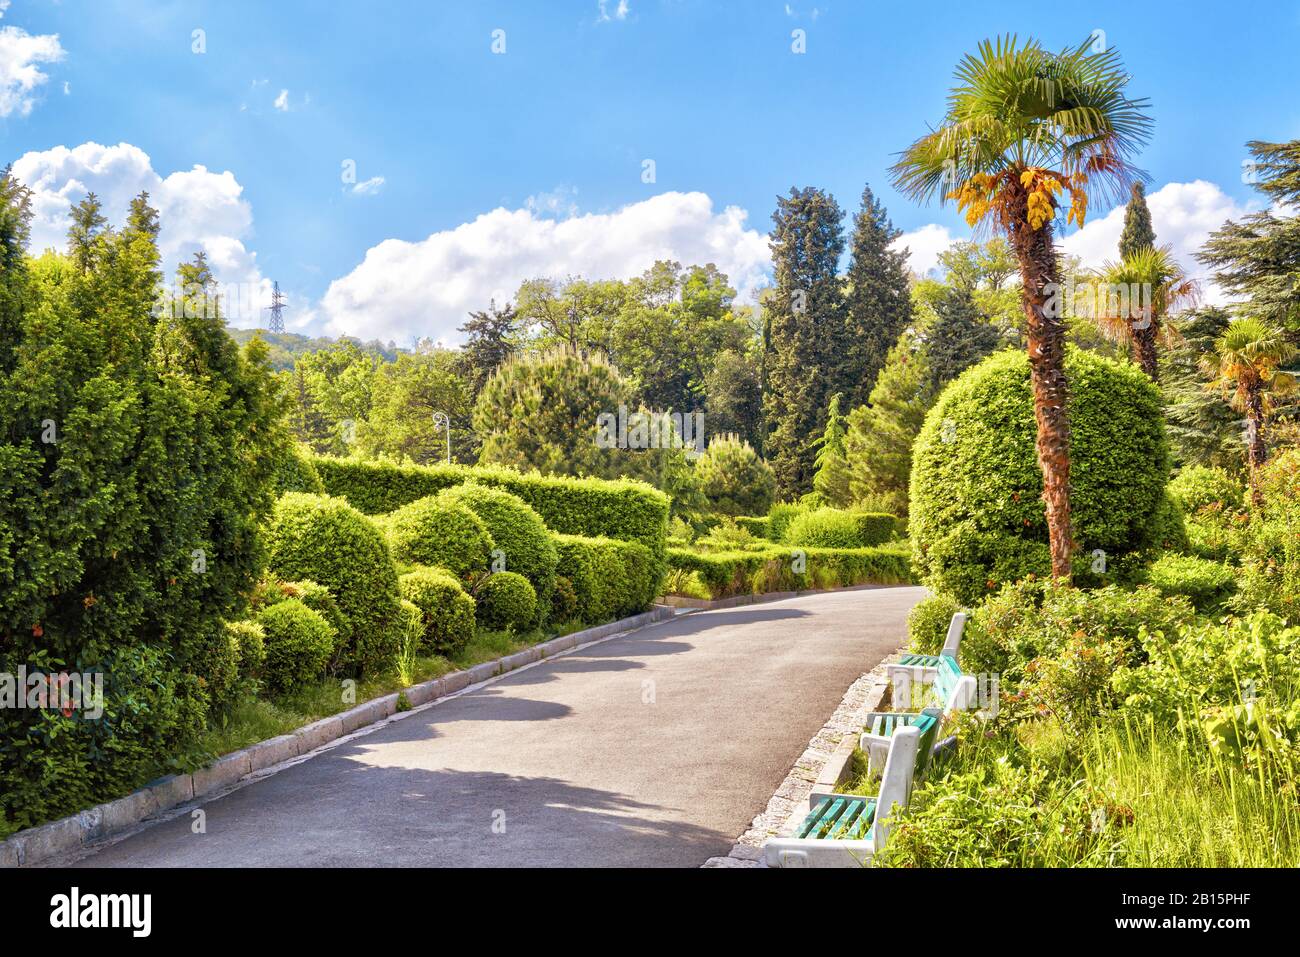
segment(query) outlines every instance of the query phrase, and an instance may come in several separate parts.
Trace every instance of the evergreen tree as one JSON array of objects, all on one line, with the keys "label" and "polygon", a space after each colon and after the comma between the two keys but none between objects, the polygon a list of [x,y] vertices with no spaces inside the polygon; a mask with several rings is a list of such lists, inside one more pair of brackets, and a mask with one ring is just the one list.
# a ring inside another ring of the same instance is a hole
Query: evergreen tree
[{"label": "evergreen tree", "polygon": [[763,445],[763,398],[761,384],[761,374],[755,354],[755,348],[747,351],[725,350],[716,357],[712,368],[705,378],[704,390],[706,395],[705,426],[709,435],[735,433],[761,452]]},{"label": "evergreen tree", "polygon": [[826,426],[822,436],[817,440],[818,450],[816,460],[817,471],[813,481],[814,491],[820,494],[826,503],[839,507],[850,505],[850,474],[845,455],[845,437],[847,430],[847,419],[841,410],[842,394],[836,393],[829,402]]},{"label": "evergreen tree", "polygon": [[466,341],[459,354],[458,370],[469,386],[472,397],[476,397],[484,384],[496,369],[516,352],[515,334],[518,322],[515,308],[509,303],[499,309],[494,301],[490,301],[488,309],[470,313],[466,322],[458,330],[467,335]]},{"label": "evergreen tree", "polygon": [[863,190],[860,212],[855,216],[851,248],[852,260],[848,271],[847,324],[843,338],[831,347],[839,361],[835,388],[844,392],[849,408],[866,402],[889,348],[912,319],[906,250],[892,250],[889,245],[902,233],[892,225],[883,206],[868,187]]},{"label": "evergreen tree", "polygon": [[813,440],[823,429],[827,391],[840,366],[840,357],[833,352],[842,346],[845,326],[843,296],[836,268],[844,247],[841,209],[830,194],[812,187],[792,189],[788,197],[778,197],[771,237],[776,289],[766,302],[768,327],[764,363],[765,384],[764,409],[767,431],[764,450],[777,478],[778,494],[785,499],[809,492],[815,470]]},{"label": "evergreen tree", "polygon": [[102,204],[93,190],[80,202],[72,207],[70,212],[71,222],[68,235],[68,253],[75,266],[84,274],[89,272],[93,263],[93,251],[96,245],[95,240],[103,232],[108,222],[102,211]]},{"label": "evergreen tree", "polygon": [[1170,323],[1178,334],[1175,345],[1160,356],[1160,381],[1166,404],[1167,429],[1179,466],[1198,465],[1227,468],[1239,472],[1245,463],[1241,418],[1220,393],[1207,389],[1201,367],[1231,322],[1231,315],[1222,308],[1210,307],[1188,313]]},{"label": "evergreen tree", "polygon": [[0,374],[9,371],[16,360],[14,352],[21,324],[28,277],[26,250],[30,237],[30,225],[33,214],[30,191],[11,176],[10,168],[6,167],[0,174]]},{"label": "evergreen tree", "polygon": [[996,350],[1002,343],[1001,333],[980,312],[969,294],[959,289],[946,289],[933,304],[933,316],[925,326],[927,355],[929,371],[928,388],[936,395],[941,388],[971,366]]},{"label": "evergreen tree", "polygon": [[1146,201],[1144,188],[1141,181],[1135,181],[1131,187],[1131,195],[1125,211],[1124,223],[1119,245],[1120,259],[1124,260],[1141,250],[1154,247],[1156,238],[1150,212]]}]

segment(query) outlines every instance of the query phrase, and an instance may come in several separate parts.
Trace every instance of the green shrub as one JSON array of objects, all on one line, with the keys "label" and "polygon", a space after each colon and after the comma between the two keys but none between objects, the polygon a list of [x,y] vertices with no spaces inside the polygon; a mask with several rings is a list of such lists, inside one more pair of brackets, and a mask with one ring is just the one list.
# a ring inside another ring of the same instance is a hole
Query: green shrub
[{"label": "green shrub", "polygon": [[328,588],[347,624],[347,640],[341,666],[354,675],[376,674],[392,666],[400,650],[401,636],[395,625],[398,598],[397,575],[386,542],[374,523],[340,499],[291,492],[277,502],[268,531],[271,571],[283,579],[308,579]]},{"label": "green shrub", "polygon": [[572,581],[567,577],[560,575],[556,579],[555,589],[552,595],[551,621],[560,623],[573,621],[577,617],[578,607],[578,597]]},{"label": "green shrub", "polygon": [[325,494],[325,488],[310,456],[310,452],[297,444],[287,446],[284,452],[276,458],[276,466],[271,480],[272,488],[277,496],[292,492],[299,492],[313,494]]},{"label": "green shrub", "polygon": [[465,505],[482,519],[497,550],[493,555],[493,572],[512,571],[524,576],[533,587],[537,600],[535,611],[539,618],[549,610],[556,571],[557,555],[549,532],[540,516],[519,497],[503,490],[475,483],[467,483],[439,493],[438,502]]},{"label": "green shrub", "polygon": [[334,648],[333,630],[324,617],[297,599],[286,599],[264,609],[257,618],[265,637],[266,656],[263,671],[267,687],[274,693],[290,693],[323,676]]},{"label": "green shrub", "polygon": [[[947,386],[929,413],[913,450],[910,521],[915,566],[934,590],[952,593],[960,601],[973,603],[1004,582],[1050,573],[1041,473],[1035,449],[1036,430],[1026,354],[1007,350],[988,358]],[[1123,568],[1131,557],[1158,548],[1161,529],[1152,519],[1161,510],[1170,462],[1159,391],[1138,369],[1072,348],[1065,359],[1070,386],[1071,466],[1071,517],[1078,554],[1088,556],[1103,550],[1111,567]]]},{"label": "green shrub", "polygon": [[517,631],[527,629],[535,620],[537,613],[537,595],[528,579],[517,573],[505,571],[491,574],[481,583],[476,593],[478,624],[492,630],[512,629]]},{"label": "green shrub", "polygon": [[897,521],[894,516],[878,513],[854,512],[828,507],[803,512],[794,517],[786,528],[784,542],[789,545],[837,548],[859,548],[880,545],[892,539],[896,531]]},{"label": "green shrub", "polygon": [[1291,449],[1270,460],[1260,472],[1258,480],[1262,503],[1251,507],[1249,525],[1238,525],[1242,560],[1241,603],[1245,608],[1263,606],[1292,621],[1300,622],[1300,449]]},{"label": "green shrub", "polygon": [[103,714],[93,719],[76,710],[67,715],[55,709],[0,708],[0,835],[73,813],[125,794],[164,773],[196,765],[197,747],[209,703],[195,676],[179,672],[163,648],[134,643],[114,647],[101,658],[59,665],[38,653],[28,668],[50,674],[66,671],[103,674]]},{"label": "green shrub", "polygon": [[801,505],[789,503],[776,503],[770,509],[767,516],[768,538],[776,543],[784,541],[789,524],[799,515],[807,510]]},{"label": "green shrub", "polygon": [[772,504],[776,484],[775,474],[749,443],[732,434],[715,436],[695,461],[694,470],[698,484],[714,512],[732,516],[765,512]]},{"label": "green shrub", "polygon": [[1191,556],[1170,553],[1162,556],[1150,566],[1147,572],[1147,582],[1165,595],[1179,595],[1187,597],[1201,613],[1210,613],[1220,608],[1234,593],[1236,576],[1232,570],[1219,563]]},{"label": "green shrub", "polygon": [[210,710],[215,713],[226,713],[239,698],[240,684],[240,650],[237,636],[226,623],[220,630],[214,633],[204,649],[200,667],[196,667],[195,671],[208,698]]},{"label": "green shrub", "polygon": [[645,610],[656,596],[651,587],[656,584],[643,570],[651,564],[650,551],[638,543],[604,538],[590,538],[579,536],[555,535],[554,540],[558,556],[558,573],[570,581],[575,597],[577,618],[586,624],[598,624]]},{"label": "green shrub", "polygon": [[226,630],[233,636],[238,653],[237,662],[237,672],[241,680],[254,681],[260,678],[266,660],[265,637],[264,631],[258,622],[251,620],[226,623]]},{"label": "green shrub", "polygon": [[959,603],[949,595],[933,594],[923,599],[914,606],[908,617],[908,627],[911,649],[914,653],[936,655],[942,650],[953,615],[961,610]]},{"label": "green shrub", "polygon": [[420,610],[423,630],[422,649],[450,656],[465,647],[474,636],[476,603],[453,575],[441,568],[418,569],[399,578],[399,586],[402,597],[416,605]]},{"label": "green shrub", "polygon": [[1033,679],[1024,693],[1027,703],[1039,717],[1053,717],[1071,734],[1084,734],[1097,715],[1110,710],[1119,702],[1111,689],[1111,681],[1117,670],[1127,662],[1133,653],[1133,648],[1127,637],[1079,630],[1067,636],[1059,649],[1032,662]]},{"label": "green shrub", "polygon": [[715,599],[741,594],[866,584],[895,584],[911,581],[907,551],[899,546],[855,549],[800,548],[771,546],[764,550],[706,553],[688,549],[669,549],[668,558],[669,566],[676,571],[693,573]]},{"label": "green shrub", "polygon": [[769,522],[768,517],[736,516],[735,521],[737,525],[749,532],[753,537],[765,539],[769,537]]},{"label": "green shrub", "polygon": [[467,505],[445,500],[438,495],[417,500],[389,514],[383,526],[393,555],[397,561],[445,568],[462,578],[474,573],[487,571],[495,543],[482,519]]},{"label": "green shrub", "polygon": [[1141,587],[1134,589],[1109,586],[1091,591],[1061,586],[1051,582],[1036,581],[1004,586],[1002,590],[975,608],[967,624],[960,651],[963,670],[973,674],[999,674],[1001,691],[1015,693],[1036,659],[1053,657],[1065,649],[1068,639],[1078,633],[1122,644],[1129,648],[1135,661],[1140,659],[1139,633],[1143,630],[1170,632],[1197,617],[1191,605],[1184,597],[1165,597],[1153,588]]},{"label": "green shrub", "polygon": [[260,582],[255,592],[251,605],[254,612],[287,599],[296,599],[321,614],[330,625],[333,632],[334,647],[329,666],[330,672],[336,672],[341,667],[348,648],[350,625],[328,587],[311,580],[285,582],[275,578],[269,578]]},{"label": "green shrub", "polygon": [[1204,466],[1190,466],[1182,469],[1169,484],[1168,491],[1185,516],[1189,518],[1195,516],[1204,508],[1218,505],[1220,509],[1236,509],[1243,505],[1244,487],[1224,469]]},{"label": "green shrub", "polygon": [[537,512],[549,528],[560,533],[641,541],[661,562],[664,549],[670,503],[667,495],[640,481],[628,480],[581,479],[522,473],[502,467],[471,467],[456,465],[421,466],[322,457],[313,460],[329,494],[346,498],[354,507],[367,514],[387,513],[418,499],[467,482],[503,489],[521,498]]}]

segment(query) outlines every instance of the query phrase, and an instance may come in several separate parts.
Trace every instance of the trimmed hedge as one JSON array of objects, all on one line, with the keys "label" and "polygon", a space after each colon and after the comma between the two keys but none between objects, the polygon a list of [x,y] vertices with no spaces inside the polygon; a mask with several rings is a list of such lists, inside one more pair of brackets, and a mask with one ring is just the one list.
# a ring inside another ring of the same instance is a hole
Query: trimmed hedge
[{"label": "trimmed hedge", "polygon": [[268,689],[278,693],[290,693],[323,676],[334,647],[334,630],[323,616],[297,599],[287,599],[263,609],[258,619],[265,636],[266,657],[263,672]]},{"label": "trimmed hedge", "polygon": [[395,560],[405,563],[444,567],[459,577],[488,570],[492,550],[497,545],[482,518],[469,505],[445,499],[441,496],[432,496],[417,500],[389,514],[382,525]]},{"label": "trimmed hedge", "polygon": [[783,541],[789,525],[796,517],[808,510],[805,505],[790,503],[777,503],[770,507],[767,518],[767,537],[774,542],[779,542]]},{"label": "trimmed hedge", "polygon": [[1169,553],[1162,556],[1147,569],[1147,582],[1166,596],[1181,595],[1187,597],[1200,613],[1209,613],[1219,609],[1236,591],[1236,575],[1232,569],[1220,563],[1191,556]]},{"label": "trimmed hedge", "polygon": [[347,623],[348,638],[342,664],[349,671],[358,675],[383,671],[395,662],[402,644],[397,624],[398,579],[386,541],[376,525],[342,499],[290,492],[277,502],[267,532],[270,549],[269,569],[283,579],[308,579],[328,588]]},{"label": "trimmed hedge", "polygon": [[504,571],[491,574],[481,584],[476,593],[478,623],[487,629],[502,630],[509,628],[519,631],[527,629],[535,620],[538,613],[538,602],[536,592],[527,578],[515,572]]},{"label": "trimmed hedge", "polygon": [[661,559],[665,546],[670,500],[664,493],[641,481],[564,478],[522,473],[505,467],[473,467],[457,465],[405,465],[318,456],[312,460],[329,494],[345,498],[356,508],[367,514],[390,512],[413,501],[471,481],[509,491],[531,506],[553,532],[639,541]]},{"label": "trimmed hedge", "polygon": [[[811,588],[829,588],[871,583],[892,584],[910,582],[912,578],[906,549],[883,547],[847,549],[770,547],[766,550],[702,553],[688,549],[668,549],[668,563],[671,568],[695,573],[714,599],[743,594]],[[803,570],[796,570],[797,552],[803,556]]]},{"label": "trimmed hedge", "polygon": [[894,516],[885,513],[855,512],[829,507],[823,507],[796,515],[786,528],[784,542],[791,545],[836,548],[857,548],[878,546],[894,538],[898,523]]},{"label": "trimmed hedge", "polygon": [[[1027,355],[1007,350],[983,361],[947,386],[928,415],[915,444],[911,480],[910,528],[915,565],[928,585],[972,604],[1005,582],[1051,574],[1041,475],[1035,449],[1036,430]],[[1081,578],[1086,578],[1094,549],[1105,551],[1110,582],[1148,558],[1171,531],[1158,517],[1168,512],[1164,489],[1171,465],[1160,392],[1137,368],[1070,347],[1064,361],[1070,385],[1071,468],[1071,514]]]},{"label": "trimmed hedge", "polygon": [[439,568],[424,568],[402,575],[398,581],[402,597],[416,605],[420,609],[423,628],[421,646],[424,650],[446,654],[452,654],[464,647],[473,637],[475,631],[476,605],[474,598],[467,594],[459,581],[449,572]]},{"label": "trimmed hedge", "polygon": [[653,560],[648,549],[639,543],[606,538],[593,538],[557,534],[554,539],[559,559],[557,569],[559,575],[570,582],[576,599],[576,615],[582,623],[597,624],[644,611],[656,598],[657,584],[646,572]]},{"label": "trimmed hedge", "polygon": [[737,525],[746,530],[752,535],[756,537],[765,539],[769,537],[769,519],[764,516],[760,517],[746,516],[738,516],[734,518]]}]

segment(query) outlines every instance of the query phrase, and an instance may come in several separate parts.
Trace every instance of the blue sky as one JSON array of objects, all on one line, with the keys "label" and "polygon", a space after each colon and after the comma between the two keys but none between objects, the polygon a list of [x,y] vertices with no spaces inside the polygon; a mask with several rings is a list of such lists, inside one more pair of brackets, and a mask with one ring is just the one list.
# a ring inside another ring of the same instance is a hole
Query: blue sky
[{"label": "blue sky", "polygon": [[[893,155],[940,117],[953,66],[982,38],[1011,30],[1061,47],[1101,29],[1134,75],[1131,91],[1151,99],[1157,131],[1141,162],[1151,174],[1157,230],[1185,253],[1206,230],[1254,201],[1241,175],[1245,140],[1300,137],[1294,50],[1300,47],[1300,3],[1021,4],[707,2],[699,0],[577,0],[545,3],[275,2],[12,0],[0,26],[0,131],[7,155],[38,183],[38,236],[54,236],[61,209],[91,187],[122,204],[127,187],[156,184],[173,255],[209,247],[224,279],[256,289],[275,278],[291,294],[291,327],[408,340],[415,334],[454,339],[455,316],[535,273],[636,273],[658,255],[717,259],[746,292],[759,283],[774,197],[796,184],[827,187],[851,214],[867,181],[883,197],[896,224],[910,233],[915,265],[924,269],[944,242],[967,234],[953,210],[913,205],[889,189],[886,172]],[[1092,259],[1110,249],[1102,208],[1093,233],[1075,238],[1073,250]],[[806,30],[806,54],[791,52],[794,29]],[[493,30],[504,30],[505,54],[492,53]],[[346,160],[355,161],[356,182],[341,178]],[[644,161],[654,160],[654,183],[643,182]],[[205,52],[192,51],[200,29]]]}]

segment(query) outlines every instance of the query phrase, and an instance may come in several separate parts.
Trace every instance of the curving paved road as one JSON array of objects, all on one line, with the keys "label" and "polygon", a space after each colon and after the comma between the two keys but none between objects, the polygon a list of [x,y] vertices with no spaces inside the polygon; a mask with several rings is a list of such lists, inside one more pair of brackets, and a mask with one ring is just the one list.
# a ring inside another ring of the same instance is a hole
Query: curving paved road
[{"label": "curving paved road", "polygon": [[531,667],[319,753],[304,762],[204,804],[207,832],[193,835],[189,814],[156,824],[79,861],[79,866],[698,866],[711,856],[727,854],[736,835],[747,828],[855,679],[901,645],[907,612],[925,594],[921,588],[899,587],[838,592],[683,616]]}]

